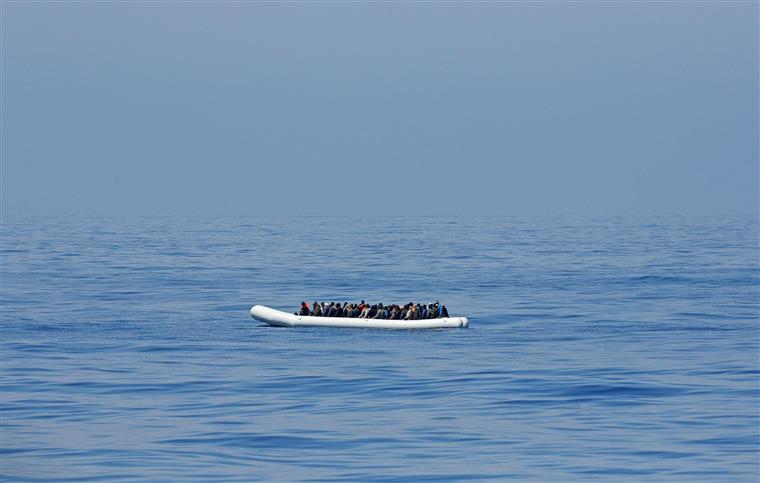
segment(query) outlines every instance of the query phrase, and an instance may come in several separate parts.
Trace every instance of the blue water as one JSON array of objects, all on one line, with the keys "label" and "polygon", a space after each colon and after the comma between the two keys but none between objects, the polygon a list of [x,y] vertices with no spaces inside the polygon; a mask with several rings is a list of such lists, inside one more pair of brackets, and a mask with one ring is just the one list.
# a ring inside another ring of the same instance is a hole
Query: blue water
[{"label": "blue water", "polygon": [[[2,397],[0,478],[4,481],[103,480],[387,481],[523,479],[533,481],[758,481],[758,220],[751,218],[498,218],[143,218],[128,219],[52,218],[5,218],[2,228]],[[411,331],[270,328],[251,320],[247,311],[254,302],[292,311],[302,299],[342,301],[364,299],[389,303],[441,299],[453,314],[470,316],[470,329]]]}]

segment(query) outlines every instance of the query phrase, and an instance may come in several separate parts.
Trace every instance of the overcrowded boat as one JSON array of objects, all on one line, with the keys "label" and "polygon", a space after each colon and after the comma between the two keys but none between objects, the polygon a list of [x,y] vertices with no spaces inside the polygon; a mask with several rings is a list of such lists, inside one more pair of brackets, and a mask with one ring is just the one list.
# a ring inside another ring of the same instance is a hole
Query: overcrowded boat
[{"label": "overcrowded boat", "polygon": [[450,317],[446,306],[437,303],[425,304],[408,303],[403,306],[397,305],[367,304],[363,301],[358,304],[315,303],[311,306],[302,301],[300,309],[292,314],[261,305],[254,305],[249,312],[254,319],[272,326],[289,327],[329,327],[352,328],[411,329],[464,328],[470,326],[467,317]]}]

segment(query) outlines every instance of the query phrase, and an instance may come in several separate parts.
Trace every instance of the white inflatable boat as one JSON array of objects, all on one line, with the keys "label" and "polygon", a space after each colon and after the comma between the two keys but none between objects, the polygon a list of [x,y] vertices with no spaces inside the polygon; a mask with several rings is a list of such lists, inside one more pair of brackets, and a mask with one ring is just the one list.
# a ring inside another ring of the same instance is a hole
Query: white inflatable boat
[{"label": "white inflatable boat", "polygon": [[291,327],[323,327],[356,328],[403,329],[465,328],[469,326],[469,320],[465,317],[454,317],[414,320],[397,320],[331,317],[301,316],[284,312],[261,305],[254,305],[250,310],[251,317],[272,326]]}]

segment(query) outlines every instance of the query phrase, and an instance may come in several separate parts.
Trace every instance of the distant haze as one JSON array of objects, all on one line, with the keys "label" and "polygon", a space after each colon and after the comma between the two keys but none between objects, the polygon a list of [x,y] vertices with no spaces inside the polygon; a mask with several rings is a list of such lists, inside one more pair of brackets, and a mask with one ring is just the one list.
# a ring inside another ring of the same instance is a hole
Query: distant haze
[{"label": "distant haze", "polygon": [[2,214],[190,215],[391,214],[756,214],[758,210],[758,2],[426,3],[362,3],[2,2]]}]

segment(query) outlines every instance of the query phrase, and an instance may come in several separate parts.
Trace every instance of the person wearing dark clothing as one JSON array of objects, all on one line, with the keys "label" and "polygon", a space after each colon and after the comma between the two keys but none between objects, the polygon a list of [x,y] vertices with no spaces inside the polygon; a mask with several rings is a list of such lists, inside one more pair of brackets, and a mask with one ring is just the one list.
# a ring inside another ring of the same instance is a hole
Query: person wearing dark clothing
[{"label": "person wearing dark clothing", "polygon": [[377,308],[374,317],[371,318],[375,319],[382,319],[383,317],[383,307],[382,303],[380,303]]},{"label": "person wearing dark clothing", "polygon": [[299,315],[304,316],[308,316],[309,314],[309,308],[308,304],[304,301],[305,302],[302,302],[300,310]]}]

